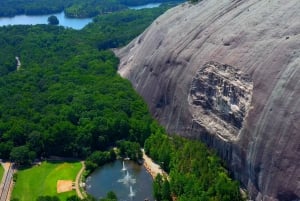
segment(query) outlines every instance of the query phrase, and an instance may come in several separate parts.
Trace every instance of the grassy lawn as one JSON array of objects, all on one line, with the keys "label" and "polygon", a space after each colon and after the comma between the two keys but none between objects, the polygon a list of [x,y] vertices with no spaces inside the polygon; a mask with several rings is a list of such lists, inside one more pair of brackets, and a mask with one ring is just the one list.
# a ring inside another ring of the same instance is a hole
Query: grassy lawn
[{"label": "grassy lawn", "polygon": [[1,183],[2,179],[4,173],[4,169],[2,165],[0,165],[0,181]]},{"label": "grassy lawn", "polygon": [[71,180],[75,181],[77,174],[81,168],[81,162],[65,162],[57,163],[43,162],[40,166],[36,166],[29,169],[19,170],[17,180],[13,191],[12,198],[17,198],[21,201],[35,201],[38,196],[43,196],[48,195],[52,196],[57,195],[61,201],[65,201],[67,197],[76,194],[75,190],[69,192],[57,194],[56,189],[57,180]]}]

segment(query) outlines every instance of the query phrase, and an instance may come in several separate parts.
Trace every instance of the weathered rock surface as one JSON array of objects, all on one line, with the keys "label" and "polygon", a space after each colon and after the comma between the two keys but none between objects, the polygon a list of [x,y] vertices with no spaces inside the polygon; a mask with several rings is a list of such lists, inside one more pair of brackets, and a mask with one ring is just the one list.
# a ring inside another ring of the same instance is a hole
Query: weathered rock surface
[{"label": "weathered rock surface", "polygon": [[242,127],[242,124],[246,115],[249,110],[252,96],[253,85],[249,76],[228,65],[224,65],[214,62],[209,62],[197,72],[195,77],[193,78],[189,95],[189,102],[191,109],[192,107],[191,113],[193,117],[193,122],[199,124],[211,133],[216,134],[225,141],[232,140],[238,135],[239,131]]},{"label": "weathered rock surface", "polygon": [[221,157],[226,161],[235,178],[239,179],[248,190],[252,199],[261,200],[280,200],[287,201],[300,199],[300,2],[296,0],[204,0],[200,3],[195,5],[186,4],[178,6],[168,11],[160,17],[142,34],[127,46],[115,52],[121,59],[119,73],[130,80],[149,105],[151,112],[170,132],[193,138],[200,139],[216,149]]}]

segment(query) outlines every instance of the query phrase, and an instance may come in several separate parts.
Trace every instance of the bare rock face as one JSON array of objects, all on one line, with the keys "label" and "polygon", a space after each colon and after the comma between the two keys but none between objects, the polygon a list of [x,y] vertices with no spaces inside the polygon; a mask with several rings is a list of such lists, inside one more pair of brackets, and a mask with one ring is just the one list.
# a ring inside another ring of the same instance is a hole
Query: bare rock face
[{"label": "bare rock face", "polygon": [[180,5],[168,11],[154,22],[146,31],[125,47],[115,52],[121,59],[119,73],[130,80],[134,86],[147,102],[153,115],[166,127],[169,133],[176,133],[186,137],[202,140],[209,146],[215,148],[220,156],[226,161],[231,172],[248,190],[251,199],[262,200],[277,200],[288,201],[300,199],[300,2],[296,0],[205,0],[195,5],[187,4]]},{"label": "bare rock face", "polygon": [[224,65],[214,62],[209,62],[197,72],[195,77],[193,78],[189,95],[189,104],[192,109],[191,111],[193,118],[193,122],[199,124],[211,133],[216,134],[225,141],[231,140],[236,138],[242,126],[242,124],[247,113],[249,111],[253,88],[253,84],[249,76],[228,65]]}]

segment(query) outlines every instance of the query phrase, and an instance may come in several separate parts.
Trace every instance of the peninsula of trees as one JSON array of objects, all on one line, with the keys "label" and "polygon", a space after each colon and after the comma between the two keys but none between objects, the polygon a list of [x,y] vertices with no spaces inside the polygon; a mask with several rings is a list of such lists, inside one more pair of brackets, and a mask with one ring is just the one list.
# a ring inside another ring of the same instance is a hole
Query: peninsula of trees
[{"label": "peninsula of trees", "polygon": [[68,17],[80,18],[87,17],[93,17],[100,14],[100,15],[123,10],[128,9],[128,6],[135,6],[142,5],[150,3],[177,3],[181,1],[179,0],[119,0],[111,1],[113,0],[106,1],[84,0],[55,0],[51,1],[47,0],[33,0],[29,1],[25,0],[4,0],[0,2],[0,16],[13,16],[23,14],[30,15],[34,15],[51,14],[59,12],[64,11]]}]

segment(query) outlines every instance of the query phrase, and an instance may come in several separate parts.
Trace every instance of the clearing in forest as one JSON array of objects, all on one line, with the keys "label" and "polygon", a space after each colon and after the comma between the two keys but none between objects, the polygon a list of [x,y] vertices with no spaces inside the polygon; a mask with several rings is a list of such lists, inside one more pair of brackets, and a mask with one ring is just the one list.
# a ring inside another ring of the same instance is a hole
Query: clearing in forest
[{"label": "clearing in forest", "polygon": [[12,198],[17,198],[21,201],[33,201],[37,199],[37,197],[49,195],[50,196],[58,196],[62,200],[66,200],[66,198],[72,195],[76,195],[76,191],[74,190],[66,192],[60,193],[57,192],[57,185],[59,180],[70,180],[66,183],[70,183],[70,181],[75,181],[77,173],[80,171],[82,164],[79,162],[54,162],[56,163],[48,162],[43,162],[41,165],[30,168],[29,169],[19,170],[17,174],[17,180],[12,193]]}]

